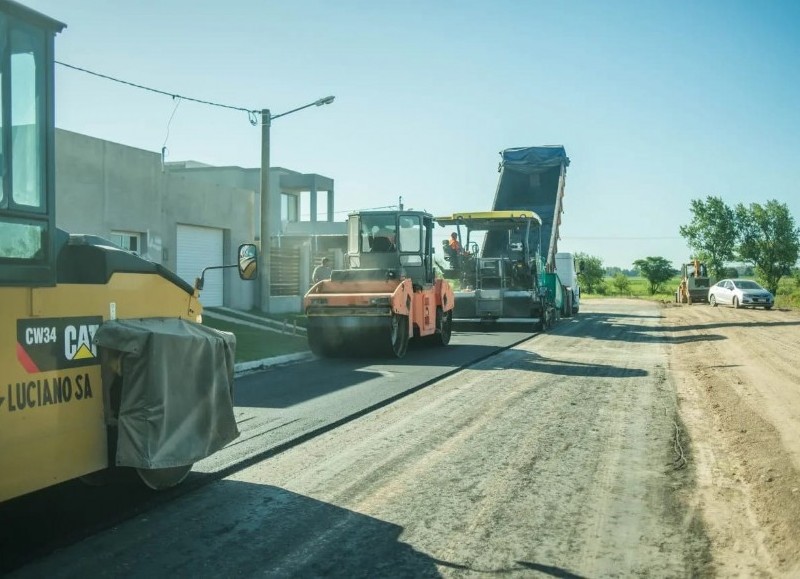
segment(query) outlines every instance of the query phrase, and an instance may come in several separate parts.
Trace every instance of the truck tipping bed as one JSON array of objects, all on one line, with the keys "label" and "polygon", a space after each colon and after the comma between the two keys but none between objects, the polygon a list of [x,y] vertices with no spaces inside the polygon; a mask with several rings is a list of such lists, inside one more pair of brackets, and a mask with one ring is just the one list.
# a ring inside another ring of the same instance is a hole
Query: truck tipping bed
[{"label": "truck tipping bed", "polygon": [[[554,272],[561,217],[566,171],[569,161],[563,146],[551,146],[523,147],[505,149],[501,153],[500,174],[492,209],[496,211],[503,210],[533,210],[541,219],[541,257],[545,262],[545,271]],[[505,243],[505,239],[489,234],[486,240],[486,252],[491,255],[493,246]],[[530,240],[532,248],[538,245],[539,239]]]}]

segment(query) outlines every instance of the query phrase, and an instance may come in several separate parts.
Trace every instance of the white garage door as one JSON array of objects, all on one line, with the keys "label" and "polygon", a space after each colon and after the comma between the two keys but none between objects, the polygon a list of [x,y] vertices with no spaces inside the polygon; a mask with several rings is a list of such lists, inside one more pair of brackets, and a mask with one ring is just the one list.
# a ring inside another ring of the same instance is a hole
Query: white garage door
[{"label": "white garage door", "polygon": [[[219,229],[184,225],[177,225],[177,274],[190,284],[194,285],[195,279],[199,277],[204,267],[223,265],[223,231]],[[205,273],[204,288],[201,292],[200,301],[205,306],[223,306],[223,283],[222,270],[211,270]]]}]

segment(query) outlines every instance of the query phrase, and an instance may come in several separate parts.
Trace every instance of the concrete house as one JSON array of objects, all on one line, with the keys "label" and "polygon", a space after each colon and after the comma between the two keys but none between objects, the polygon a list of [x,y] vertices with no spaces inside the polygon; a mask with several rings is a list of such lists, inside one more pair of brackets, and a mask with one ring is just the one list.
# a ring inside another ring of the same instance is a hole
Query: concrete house
[{"label": "concrete house", "polygon": [[[139,149],[64,130],[56,129],[56,201],[58,205],[58,227],[70,232],[96,234],[167,267],[192,284],[205,266],[235,263],[238,245],[258,239],[260,228],[260,172],[259,168],[215,167],[193,162],[163,164],[159,153]],[[270,199],[272,262],[272,292],[275,311],[299,311],[302,294],[307,290],[309,270],[322,255],[344,247],[345,221],[334,222],[334,187],[332,179],[314,174],[303,174],[281,168],[270,168]],[[259,303],[258,282],[242,282],[234,269],[208,271],[201,300],[205,305],[250,309]]]}]

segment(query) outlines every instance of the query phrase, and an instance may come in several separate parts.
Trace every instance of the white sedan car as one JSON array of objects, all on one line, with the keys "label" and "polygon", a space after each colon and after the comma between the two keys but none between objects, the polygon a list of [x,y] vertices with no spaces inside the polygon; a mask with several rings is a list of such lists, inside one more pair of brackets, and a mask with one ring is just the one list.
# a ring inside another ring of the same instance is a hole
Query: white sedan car
[{"label": "white sedan car", "polygon": [[712,306],[716,306],[720,304],[730,305],[735,308],[746,307],[763,307],[766,309],[772,309],[774,302],[774,297],[770,292],[757,283],[751,280],[741,279],[724,279],[709,288],[708,301]]}]

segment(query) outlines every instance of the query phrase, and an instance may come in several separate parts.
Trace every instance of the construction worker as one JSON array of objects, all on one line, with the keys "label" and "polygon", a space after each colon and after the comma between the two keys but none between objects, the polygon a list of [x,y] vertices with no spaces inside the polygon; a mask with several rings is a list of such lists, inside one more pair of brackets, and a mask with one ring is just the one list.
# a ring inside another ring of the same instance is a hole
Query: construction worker
[{"label": "construction worker", "polygon": [[329,265],[329,258],[325,256],[322,260],[321,265],[317,266],[314,270],[312,276],[313,283],[317,283],[324,280],[330,279],[331,275],[331,268]]},{"label": "construction worker", "polygon": [[458,239],[458,235],[456,232],[452,232],[450,237],[449,246],[452,251],[456,254],[462,253],[462,248]]}]

